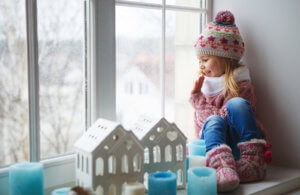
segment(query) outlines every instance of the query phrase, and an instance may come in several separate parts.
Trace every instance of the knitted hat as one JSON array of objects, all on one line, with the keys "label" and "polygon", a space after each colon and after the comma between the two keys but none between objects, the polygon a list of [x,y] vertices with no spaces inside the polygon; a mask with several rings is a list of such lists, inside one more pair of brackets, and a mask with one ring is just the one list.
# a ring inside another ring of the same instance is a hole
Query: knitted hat
[{"label": "knitted hat", "polygon": [[239,61],[243,55],[245,50],[243,40],[239,32],[238,27],[234,23],[234,18],[233,14],[229,11],[219,11],[215,19],[215,20],[206,25],[202,33],[196,42],[194,46],[196,50],[197,55],[202,54],[211,55],[229,58],[235,59]]}]

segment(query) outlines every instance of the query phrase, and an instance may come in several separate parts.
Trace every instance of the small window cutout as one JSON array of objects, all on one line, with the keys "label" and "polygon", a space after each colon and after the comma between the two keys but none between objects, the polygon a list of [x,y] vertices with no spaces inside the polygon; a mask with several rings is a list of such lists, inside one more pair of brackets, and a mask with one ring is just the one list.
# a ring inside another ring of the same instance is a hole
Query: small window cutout
[{"label": "small window cutout", "polygon": [[128,173],[129,172],[128,167],[128,156],[126,154],[122,157],[121,172],[124,173]]},{"label": "small window cutout", "polygon": [[105,150],[108,150],[109,148],[106,144],[104,147]]},{"label": "small window cutout", "polygon": [[116,174],[116,160],[115,156],[110,156],[108,159],[108,173],[112,174]]},{"label": "small window cutout", "polygon": [[157,132],[159,132],[159,133],[163,131],[165,129],[162,127],[157,127]]},{"label": "small window cutout", "polygon": [[150,141],[154,141],[155,137],[155,135],[151,135],[149,138]]},{"label": "small window cutout", "polygon": [[113,137],[112,137],[114,141],[117,141],[118,139],[118,135],[113,135]]},{"label": "small window cutout", "polygon": [[172,149],[171,145],[167,145],[165,148],[165,162],[172,162]]},{"label": "small window cutout", "polygon": [[104,191],[102,186],[100,185],[98,185],[96,189],[96,194],[99,195],[104,195]]},{"label": "small window cutout", "polygon": [[101,177],[104,173],[104,162],[102,158],[100,157],[96,159],[96,171],[95,175],[97,176],[101,175]]},{"label": "small window cutout", "polygon": [[176,146],[176,160],[179,161],[183,161],[183,146],[180,144]]},{"label": "small window cutout", "polygon": [[134,157],[133,160],[133,171],[136,172],[140,172],[141,170],[141,164],[142,164],[141,160],[142,162],[141,155],[137,153]]},{"label": "small window cutout", "polygon": [[153,146],[153,162],[156,163],[160,163],[161,161],[161,151],[159,146],[157,144],[154,148]]},{"label": "small window cutout", "polygon": [[144,164],[149,164],[150,163],[149,156],[149,150],[147,146],[144,150]]}]

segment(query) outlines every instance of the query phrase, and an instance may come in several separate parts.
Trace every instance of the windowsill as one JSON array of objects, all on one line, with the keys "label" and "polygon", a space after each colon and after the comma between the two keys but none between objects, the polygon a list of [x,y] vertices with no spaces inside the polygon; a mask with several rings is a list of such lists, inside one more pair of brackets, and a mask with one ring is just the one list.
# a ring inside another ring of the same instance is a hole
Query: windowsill
[{"label": "windowsill", "polygon": [[[249,183],[241,184],[240,185],[235,191],[227,193],[218,193],[221,194],[240,195],[247,194],[268,195],[281,194],[293,191],[300,188],[300,169],[290,168],[279,166],[268,166],[267,171],[267,175],[264,181],[254,182]],[[187,195],[186,190],[181,190],[183,191],[179,191],[178,195]]]},{"label": "windowsill", "polygon": [[[300,169],[283,167],[281,166],[269,166],[267,170],[267,176],[264,181],[241,184],[239,188],[233,192],[227,193],[220,193],[223,194],[238,194],[236,195],[245,194],[280,194],[290,192],[300,188]],[[57,188],[68,186],[75,186],[75,157],[76,156],[72,155],[65,156],[41,161],[44,163],[45,171],[45,195],[51,194],[51,191]],[[0,189],[0,194],[8,194],[2,192],[8,192],[9,185],[8,180],[8,173],[9,167],[1,169],[0,174],[0,186],[4,186],[8,189]],[[179,190],[177,194],[180,195],[186,195],[186,190]]]},{"label": "windowsill", "polygon": [[[264,181],[241,184],[238,189],[233,192],[225,193],[218,193],[221,194],[232,194],[236,195],[247,194],[259,194],[266,195],[271,194],[269,195],[280,194],[290,192],[296,189],[300,188],[300,169],[290,168],[279,166],[269,166],[267,170],[267,176],[265,180]],[[187,194],[186,190],[179,190],[177,194],[180,195],[185,195]],[[55,189],[56,188],[46,189],[47,194],[45,195],[50,194],[51,190]],[[73,186],[75,183],[75,179],[74,177]],[[56,187],[63,187],[63,185],[59,186]]]}]

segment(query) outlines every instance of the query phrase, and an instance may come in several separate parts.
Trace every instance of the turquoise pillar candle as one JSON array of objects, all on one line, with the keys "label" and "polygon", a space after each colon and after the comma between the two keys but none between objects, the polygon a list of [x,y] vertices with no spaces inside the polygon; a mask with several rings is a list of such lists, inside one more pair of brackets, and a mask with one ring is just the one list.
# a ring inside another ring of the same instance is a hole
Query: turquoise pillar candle
[{"label": "turquoise pillar candle", "polygon": [[10,166],[9,173],[9,181],[10,195],[43,195],[44,193],[44,177],[43,164],[39,163],[20,163]]},{"label": "turquoise pillar candle", "polygon": [[[186,155],[186,172],[187,174],[187,172],[189,168],[189,156]],[[188,182],[188,175],[186,174],[186,182]]]},{"label": "turquoise pillar candle", "polygon": [[210,195],[217,195],[217,177],[215,169],[207,167],[198,167],[196,168],[190,168],[188,171],[189,182],[188,183],[188,195],[197,195],[201,194]]},{"label": "turquoise pillar candle", "polygon": [[206,150],[205,141],[203,140],[196,140],[192,141],[187,144],[188,148],[189,156],[205,156],[206,154]]},{"label": "turquoise pillar candle", "polygon": [[148,195],[176,195],[177,186],[176,179],[177,179],[176,174],[175,174],[171,172],[155,172],[157,173],[152,173],[149,175],[148,184]]},{"label": "turquoise pillar candle", "polygon": [[67,188],[62,188],[56,189],[53,191],[52,191],[51,195],[67,195],[71,188],[69,187],[65,187]]}]

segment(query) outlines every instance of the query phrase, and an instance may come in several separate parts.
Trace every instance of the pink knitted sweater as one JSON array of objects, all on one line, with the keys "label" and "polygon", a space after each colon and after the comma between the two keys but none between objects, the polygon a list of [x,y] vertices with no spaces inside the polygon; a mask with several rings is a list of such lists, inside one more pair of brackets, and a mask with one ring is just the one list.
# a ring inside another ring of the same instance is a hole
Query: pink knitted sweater
[{"label": "pink knitted sweater", "polygon": [[[228,95],[225,98],[222,92],[212,97],[205,96],[201,91],[191,95],[190,100],[189,100],[195,110],[194,116],[195,130],[197,138],[201,138],[202,127],[207,117],[214,115],[218,115],[226,119],[227,115],[226,106],[227,101],[233,97]],[[237,83],[239,88],[239,96],[245,99],[250,102],[252,108],[254,113],[256,113],[256,98],[253,85],[248,81],[242,81]],[[266,130],[260,121],[256,120],[259,127],[262,133],[264,139],[267,139]]]}]

